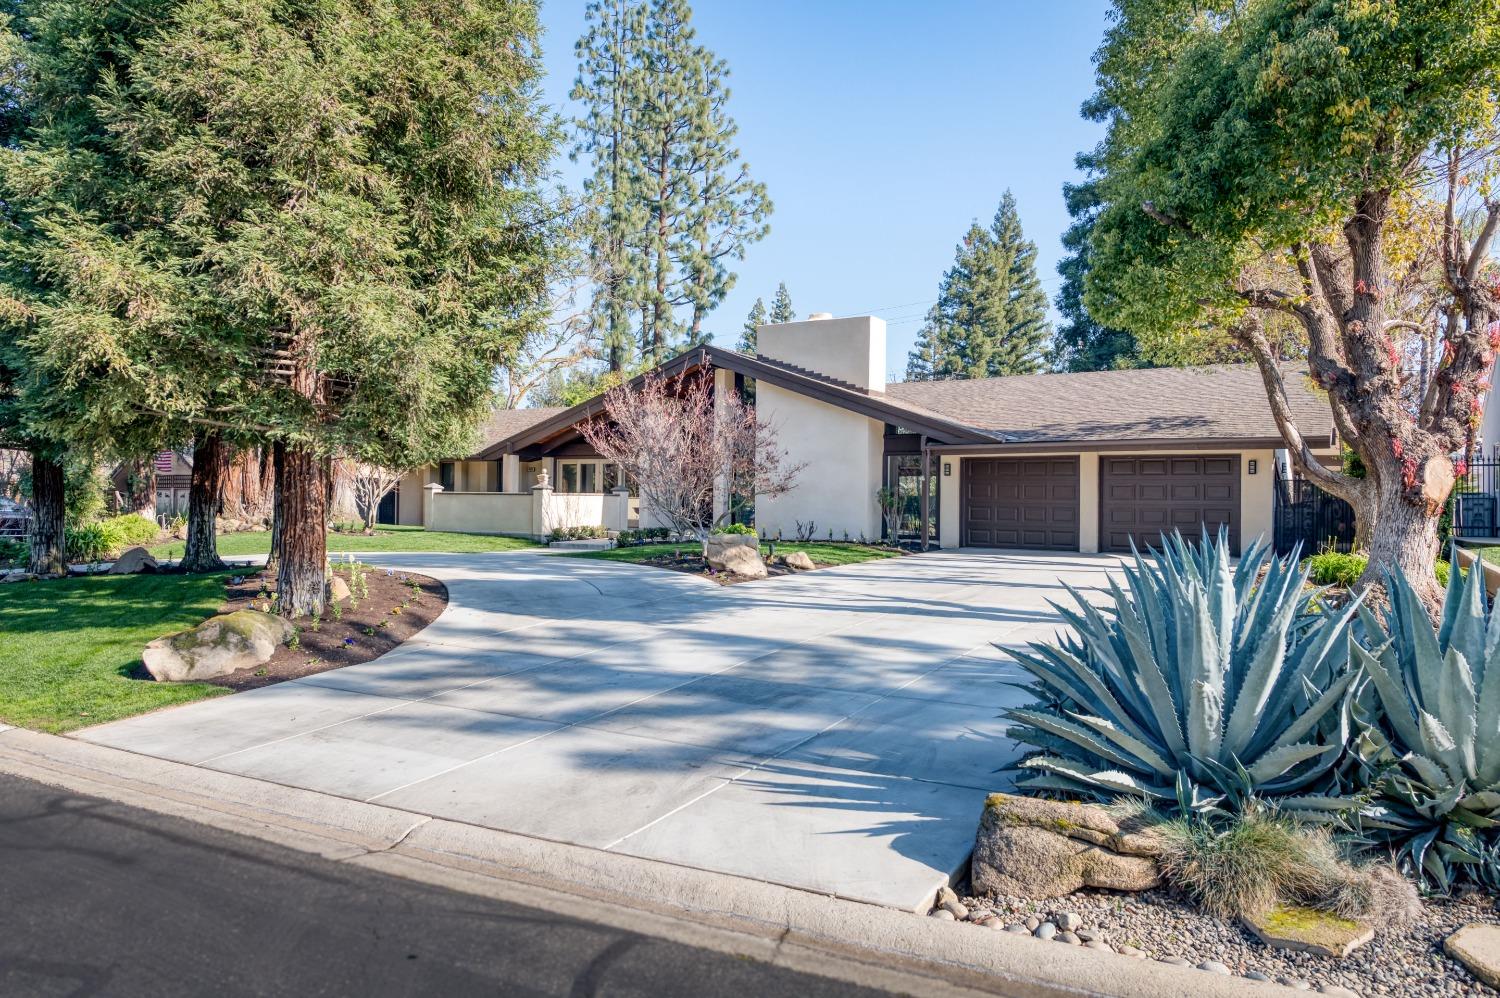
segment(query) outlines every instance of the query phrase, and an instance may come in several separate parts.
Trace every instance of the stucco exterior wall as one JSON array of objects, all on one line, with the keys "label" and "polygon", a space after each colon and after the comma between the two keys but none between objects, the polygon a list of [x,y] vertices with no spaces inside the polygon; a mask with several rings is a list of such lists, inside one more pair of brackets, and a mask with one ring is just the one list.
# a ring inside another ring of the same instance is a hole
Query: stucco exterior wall
[{"label": "stucco exterior wall", "polygon": [[421,526],[423,522],[423,487],[435,479],[435,467],[424,467],[411,472],[402,477],[398,486],[398,523],[402,525]]},{"label": "stucco exterior wall", "polygon": [[436,492],[432,497],[430,522],[427,529],[453,532],[531,536],[533,532],[532,515],[533,497],[528,493],[458,492]]},{"label": "stucco exterior wall", "polygon": [[762,356],[806,369],[866,389],[883,390],[885,386],[886,328],[884,320],[869,316],[856,316],[757,326],[757,352]]},{"label": "stucco exterior wall", "polygon": [[881,482],[884,425],[877,421],[762,382],[758,384],[756,402],[759,417],[777,427],[778,441],[791,464],[804,464],[794,489],[781,497],[757,497],[755,517],[757,530],[769,536],[795,537],[798,520],[815,524],[815,537],[826,538],[830,529],[837,540],[847,533],[851,539],[880,537],[880,518],[875,496]]},{"label": "stucco exterior wall", "polygon": [[[1270,542],[1272,533],[1275,452],[1271,450],[1222,450],[1144,449],[1137,451],[1111,451],[1110,455],[1235,454],[1240,455],[1240,542],[1243,549],[1259,536]],[[1099,515],[1100,511],[1099,452],[1078,452],[1059,451],[1027,456],[1078,456],[1080,473],[1080,552],[1097,553],[1099,549]],[[965,458],[983,455],[944,455],[939,458],[939,471],[942,481],[940,496],[940,547],[957,548],[961,542],[961,463]],[[1251,461],[1255,461],[1256,473],[1250,473]]]}]

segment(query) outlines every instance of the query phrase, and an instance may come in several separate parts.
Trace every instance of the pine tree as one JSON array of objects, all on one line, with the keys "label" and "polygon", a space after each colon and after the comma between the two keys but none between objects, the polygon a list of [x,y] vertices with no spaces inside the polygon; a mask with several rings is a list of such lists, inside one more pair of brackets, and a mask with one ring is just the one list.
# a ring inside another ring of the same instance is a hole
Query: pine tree
[{"label": "pine tree", "polygon": [[754,355],[757,351],[757,327],[768,323],[767,314],[763,299],[757,298],[752,308],[747,316],[737,348],[741,352]]},{"label": "pine tree", "polygon": [[1051,331],[1046,315],[1046,299],[1036,272],[1036,245],[1025,237],[1012,194],[1007,190],[988,229],[972,223],[955,253],[955,263],[944,276],[937,301],[929,312],[908,362],[908,378],[915,380],[990,377],[1032,373],[1042,368]]},{"label": "pine tree", "polygon": [[626,233],[638,224],[633,203],[634,170],[631,158],[637,154],[633,115],[640,82],[640,44],[645,31],[644,7],[633,0],[594,0],[586,7],[586,30],[575,46],[580,65],[571,96],[585,106],[585,115],[575,122],[574,159],[584,152],[591,156],[594,173],[584,184],[588,207],[589,254],[598,279],[593,302],[593,325],[612,372],[621,372],[630,363],[632,344],[633,287],[639,281],[631,269],[639,262],[627,252]]},{"label": "pine tree", "polygon": [[[1064,200],[1072,223],[1062,236],[1062,243],[1068,254],[1056,266],[1062,282],[1053,303],[1064,321],[1054,335],[1053,354],[1061,370],[1076,372],[1149,366],[1140,356],[1136,339],[1130,332],[1107,327],[1093,320],[1083,301],[1084,282],[1090,266],[1093,228],[1102,205],[1096,180],[1091,177],[1081,183],[1063,185]],[[1076,164],[1081,171],[1092,173],[1095,161],[1090,153],[1077,155]]]},{"label": "pine tree", "polygon": [[[67,384],[62,405],[82,433],[146,417],[189,422],[196,437],[240,436],[272,442],[277,466],[277,585],[281,612],[296,616],[322,610],[328,466],[336,455],[397,468],[418,465],[466,448],[490,403],[493,367],[539,319],[547,254],[538,194],[553,143],[537,100],[536,11],[530,0],[423,0],[390,7],[335,0],[305,7],[229,0],[127,5],[39,0],[27,8],[28,64],[37,67],[42,122],[0,172],[0,201],[28,227],[0,252],[6,289],[32,316],[25,343],[44,371]],[[105,17],[138,17],[149,30],[123,32],[103,23]]]},{"label": "pine tree", "polygon": [[589,112],[576,122],[579,150],[593,153],[594,173],[588,183],[592,198],[611,207],[598,212],[593,244],[602,277],[600,324],[614,370],[630,366],[616,351],[632,313],[635,317],[640,364],[655,364],[684,344],[705,342],[704,320],[734,285],[730,262],[743,258],[747,245],[764,237],[771,206],[763,185],[754,181],[733,142],[737,127],[727,112],[727,65],[697,41],[687,0],[652,0],[636,5],[624,0],[601,0],[590,8],[591,27],[579,44],[580,72],[574,95],[585,102]]},{"label": "pine tree", "polygon": [[785,323],[794,321],[796,318],[785,282],[780,282],[771,308],[770,323]]}]

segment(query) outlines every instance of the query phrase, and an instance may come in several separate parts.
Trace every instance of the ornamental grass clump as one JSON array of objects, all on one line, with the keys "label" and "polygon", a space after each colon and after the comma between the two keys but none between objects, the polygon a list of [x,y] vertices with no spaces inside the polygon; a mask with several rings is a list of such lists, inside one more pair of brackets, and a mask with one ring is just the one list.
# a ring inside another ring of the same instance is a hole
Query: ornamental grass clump
[{"label": "ornamental grass clump", "polygon": [[1018,764],[1037,773],[1019,786],[1109,799],[1123,793],[1175,804],[1185,813],[1241,811],[1256,798],[1279,798],[1281,807],[1327,812],[1356,807],[1358,802],[1334,793],[1350,736],[1355,671],[1350,666],[1350,624],[1357,600],[1334,612],[1303,591],[1307,576],[1294,555],[1279,559],[1257,541],[1233,567],[1226,536],[1191,544],[1174,533],[1149,560],[1139,554],[1125,570],[1126,590],[1111,579],[1109,604],[1102,608],[1069,587],[1077,609],[1056,606],[1072,628],[1053,645],[1038,643],[1016,657],[1034,679],[1035,704],[1009,712],[1012,736],[1039,749]]},{"label": "ornamental grass clump", "polygon": [[1359,744],[1366,780],[1381,791],[1378,802],[1358,815],[1362,832],[1391,850],[1402,868],[1431,888],[1445,891],[1461,881],[1500,888],[1500,615],[1487,603],[1482,572],[1453,573],[1448,583],[1439,626],[1435,631],[1423,602],[1404,576],[1396,572],[1386,582],[1390,603],[1381,620],[1368,609],[1360,611],[1365,640],[1354,651],[1368,676],[1373,695],[1362,698],[1355,713],[1363,732]]}]

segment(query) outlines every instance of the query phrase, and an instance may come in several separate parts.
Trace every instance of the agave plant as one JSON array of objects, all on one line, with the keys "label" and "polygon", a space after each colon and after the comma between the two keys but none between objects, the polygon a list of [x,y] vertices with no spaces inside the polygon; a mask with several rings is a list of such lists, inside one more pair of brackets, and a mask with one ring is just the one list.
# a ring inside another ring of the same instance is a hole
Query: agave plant
[{"label": "agave plant", "polygon": [[1124,571],[1128,592],[1111,580],[1112,607],[1101,609],[1070,587],[1076,610],[1053,604],[1073,628],[1054,645],[1034,644],[1017,658],[1036,680],[1029,685],[1039,702],[1010,712],[1011,736],[1041,749],[1018,764],[1038,773],[1020,785],[1110,798],[1124,794],[1177,803],[1186,811],[1238,810],[1253,797],[1280,798],[1281,808],[1335,811],[1356,803],[1334,793],[1352,729],[1351,714],[1357,671],[1351,667],[1349,645],[1355,602],[1337,613],[1309,597],[1295,554],[1279,559],[1257,541],[1234,567],[1222,532],[1216,542],[1187,543],[1175,533],[1150,560],[1138,554]]},{"label": "agave plant", "polygon": [[1487,609],[1482,571],[1450,572],[1439,628],[1434,630],[1426,608],[1404,576],[1395,572],[1386,582],[1390,603],[1382,628],[1372,611],[1361,610],[1365,636],[1375,651],[1356,643],[1355,650],[1375,692],[1378,711],[1355,710],[1364,731],[1360,751],[1382,795],[1377,805],[1360,814],[1361,826],[1395,849],[1399,862],[1428,886],[1446,890],[1460,878],[1491,886],[1500,885],[1500,614]]}]

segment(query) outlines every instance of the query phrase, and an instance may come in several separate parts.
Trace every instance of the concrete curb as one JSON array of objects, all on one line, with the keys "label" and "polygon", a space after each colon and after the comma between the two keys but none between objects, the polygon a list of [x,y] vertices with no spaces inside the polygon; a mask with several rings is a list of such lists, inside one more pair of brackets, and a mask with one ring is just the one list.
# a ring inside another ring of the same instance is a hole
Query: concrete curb
[{"label": "concrete curb", "polygon": [[887,990],[928,995],[973,994],[1211,998],[1289,993],[1279,986],[1015,936],[741,878],[493,830],[179,764],[24,729],[0,730],[0,772],[183,818],[404,878],[587,918],[605,924]]}]

